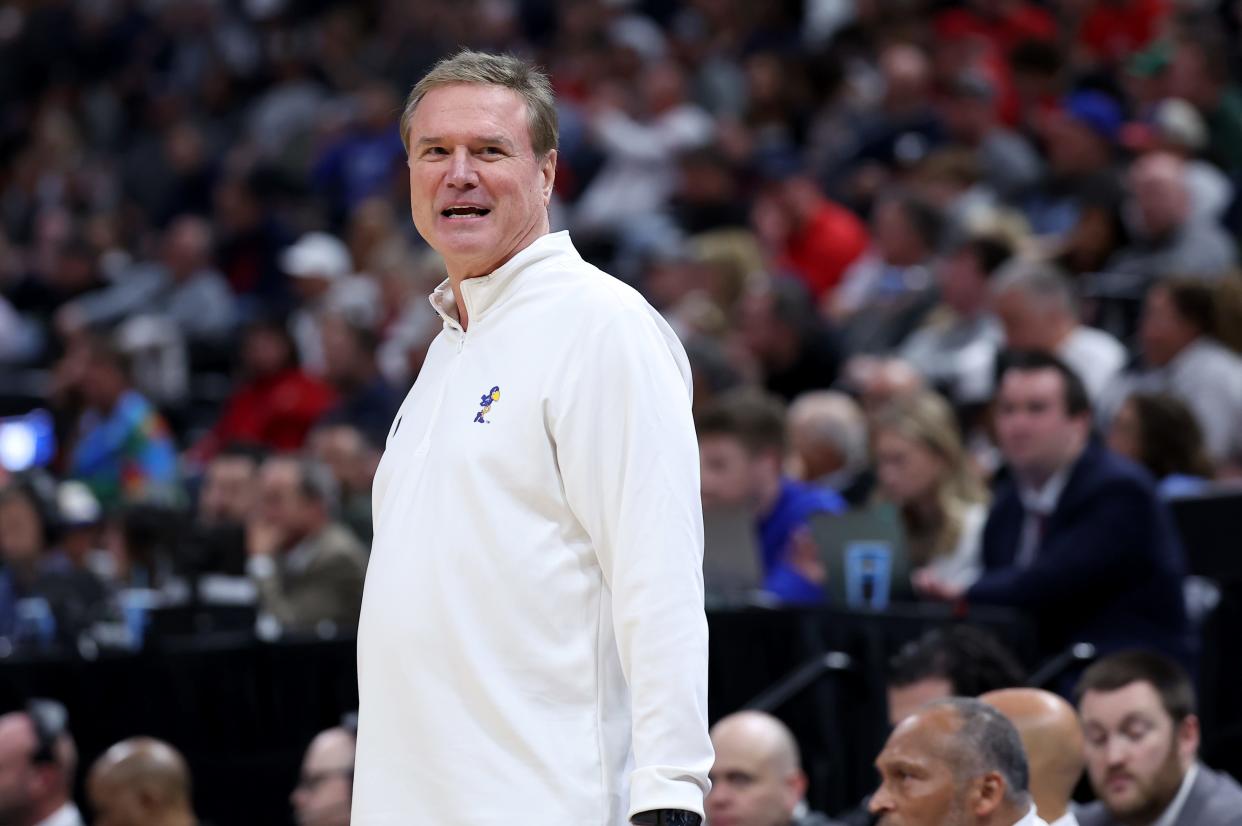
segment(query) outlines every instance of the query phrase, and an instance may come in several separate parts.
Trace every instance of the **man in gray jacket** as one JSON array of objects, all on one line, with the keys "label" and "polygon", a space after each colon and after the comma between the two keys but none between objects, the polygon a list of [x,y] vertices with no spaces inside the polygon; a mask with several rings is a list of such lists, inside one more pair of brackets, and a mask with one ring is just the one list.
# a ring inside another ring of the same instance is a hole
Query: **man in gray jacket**
[{"label": "man in gray jacket", "polygon": [[1230,776],[1212,771],[1197,761],[1200,734],[1193,689],[1184,669],[1161,655],[1140,651],[1118,653],[1097,662],[1084,673],[1077,690],[1079,710],[1086,737],[1085,753],[1090,781],[1099,800],[1078,813],[1079,826],[1242,826],[1242,788]]}]

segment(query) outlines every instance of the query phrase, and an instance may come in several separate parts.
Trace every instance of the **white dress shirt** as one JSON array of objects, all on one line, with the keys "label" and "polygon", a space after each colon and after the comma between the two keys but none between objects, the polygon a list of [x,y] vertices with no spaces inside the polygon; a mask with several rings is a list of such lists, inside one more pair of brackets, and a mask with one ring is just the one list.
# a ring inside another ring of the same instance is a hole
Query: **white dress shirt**
[{"label": "white dress shirt", "polygon": [[84,821],[77,807],[71,802],[67,802],[60,808],[47,818],[34,826],[84,826]]},{"label": "white dress shirt", "polygon": [[1048,824],[1040,818],[1037,813],[1036,807],[1032,804],[1025,816],[1015,823],[1014,826],[1048,826]]}]

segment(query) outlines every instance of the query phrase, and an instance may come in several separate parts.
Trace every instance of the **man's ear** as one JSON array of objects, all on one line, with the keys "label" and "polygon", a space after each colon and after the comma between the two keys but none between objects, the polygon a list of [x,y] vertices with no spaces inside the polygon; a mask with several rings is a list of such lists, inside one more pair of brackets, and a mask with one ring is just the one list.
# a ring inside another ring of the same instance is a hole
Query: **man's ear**
[{"label": "man's ear", "polygon": [[1178,753],[1183,770],[1188,770],[1196,758],[1200,742],[1200,724],[1197,716],[1192,714],[1186,717],[1176,728],[1175,735]]},{"label": "man's ear", "polygon": [[804,772],[800,770],[795,770],[789,774],[786,780],[784,790],[787,796],[787,803],[791,812],[805,796],[808,784],[807,778]]},{"label": "man's ear", "polygon": [[543,199],[546,206],[550,201],[555,179],[558,154],[557,150],[554,149],[549,151],[541,163],[541,173],[543,177]]},{"label": "man's ear", "polygon": [[999,808],[1004,801],[1007,791],[1007,784],[999,772],[991,771],[976,779],[968,798],[968,809],[981,818],[989,816]]}]

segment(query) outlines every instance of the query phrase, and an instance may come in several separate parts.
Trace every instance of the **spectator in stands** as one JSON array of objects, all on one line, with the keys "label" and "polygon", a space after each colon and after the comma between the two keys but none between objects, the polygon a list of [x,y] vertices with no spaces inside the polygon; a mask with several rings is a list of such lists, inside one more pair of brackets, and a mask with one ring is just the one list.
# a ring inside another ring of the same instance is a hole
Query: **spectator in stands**
[{"label": "spectator in stands", "polygon": [[701,477],[704,507],[742,508],[753,514],[761,548],[765,590],[790,603],[817,603],[824,598],[821,587],[790,564],[795,534],[805,529],[809,518],[818,513],[839,513],[846,505],[836,493],[792,480],[781,472],[785,453],[784,407],[777,399],[748,388],[739,388],[720,397],[695,415],[702,464]]},{"label": "spectator in stands", "polygon": [[182,577],[184,572],[180,553],[185,525],[184,516],[180,510],[157,505],[136,504],[124,507],[113,515],[105,531],[105,542],[112,557],[111,584],[120,590],[131,589],[152,589],[170,596],[184,596],[185,583]]},{"label": "spectator in stands", "polygon": [[1112,257],[1104,267],[1112,275],[1129,276],[1123,285],[1139,296],[1153,282],[1169,274],[1197,277],[1216,278],[1224,276],[1237,261],[1234,242],[1214,218],[1196,214],[1193,207],[1186,163],[1170,153],[1152,152],[1135,160],[1128,174],[1129,199],[1124,212],[1131,217],[1132,243]]},{"label": "spectator in stands", "polygon": [[1002,369],[994,419],[999,445],[1012,475],[998,489],[983,536],[984,573],[969,589],[957,588],[927,575],[918,582],[923,594],[952,601],[1013,606],[1026,611],[1037,621],[1044,656],[1056,654],[1069,645],[1086,640],[1105,653],[1140,643],[1158,648],[1188,663],[1193,657],[1181,582],[1186,569],[1181,547],[1165,506],[1157,498],[1149,475],[1115,456],[1091,438],[1091,416],[1085,389],[1075,373],[1053,356],[1035,352],[1014,354]]},{"label": "spectator in stands", "polygon": [[1232,202],[1235,192],[1234,185],[1218,165],[1199,157],[1208,143],[1207,124],[1192,104],[1180,98],[1166,98],[1155,105],[1143,120],[1128,126],[1128,145],[1139,152],[1164,152],[1184,162],[1184,182],[1188,195],[1190,214],[1188,221],[1220,221]]},{"label": "spectator in stands", "polygon": [[910,335],[900,347],[900,356],[918,370],[932,386],[939,389],[957,404],[979,403],[991,398],[995,357],[1004,337],[1000,324],[992,313],[990,279],[1013,255],[1012,245],[1000,235],[978,234],[967,238],[946,254],[935,267],[941,299],[923,326]]},{"label": "spectator in stands", "polygon": [[1091,784],[1099,800],[1081,809],[1077,817],[1081,826],[1117,826],[1121,824],[1158,824],[1166,826],[1234,826],[1242,821],[1242,787],[1232,778],[1202,765],[1196,758],[1201,736],[1194,689],[1186,672],[1174,662],[1151,652],[1134,650],[1115,654],[1093,664],[1083,675],[1075,693],[1086,737],[1086,761]]},{"label": "spectator in stands", "polygon": [[822,815],[808,812],[804,799],[807,789],[807,778],[801,767],[798,745],[791,731],[775,717],[759,711],[741,711],[723,718],[712,727],[711,734],[716,760],[709,775],[713,785],[705,803],[708,821],[715,826],[834,826],[835,822]]},{"label": "spectator in stands", "polygon": [[371,488],[381,454],[383,442],[378,446],[371,443],[360,430],[348,424],[325,423],[316,427],[309,440],[309,453],[330,468],[339,487],[340,501],[340,520],[368,547],[373,534]]},{"label": "spectator in stands", "polygon": [[938,700],[902,721],[890,736],[876,763],[882,782],[870,801],[870,812],[880,817],[879,823],[910,826],[1047,826],[1037,815],[1028,790],[1029,766],[1016,728],[994,708],[972,698],[951,698]]},{"label": "spectator in stands", "polygon": [[256,509],[258,497],[258,471],[265,457],[264,449],[254,446],[235,443],[227,446],[209,461],[204,472],[188,552],[193,556],[188,560],[199,573],[223,573],[240,574],[245,560],[245,529]]},{"label": "spectator in stands", "polygon": [[376,359],[379,337],[371,328],[355,323],[340,314],[326,313],[319,318],[321,339],[324,345],[325,377],[334,387],[338,396],[338,402],[323,415],[322,422],[349,425],[360,431],[372,446],[383,446],[404,396],[380,374]]},{"label": "spectator in stands", "polygon": [[349,826],[350,822],[356,738],[353,733],[342,727],[335,727],[319,733],[310,744],[303,759],[300,778],[290,798],[293,808],[297,826]]},{"label": "spectator in stands", "polygon": [[1226,33],[1213,22],[1203,21],[1196,25],[1183,27],[1174,36],[1174,46],[1168,73],[1168,92],[1173,96],[1185,99],[1196,107],[1207,123],[1209,135],[1209,151],[1235,179],[1242,170],[1242,95],[1236,75],[1231,77],[1229,44]]},{"label": "spectator in stands", "polygon": [[952,79],[943,102],[943,121],[951,142],[976,152],[984,181],[1001,199],[1007,201],[1030,189],[1038,182],[1042,167],[1039,157],[1025,138],[1004,126],[1000,121],[997,90],[993,81],[981,72],[967,71]]},{"label": "spectator in stands", "polygon": [[1214,473],[1213,465],[1207,455],[1201,431],[1192,411],[1180,400],[1168,394],[1138,392],[1129,396],[1113,418],[1108,433],[1108,446],[1112,451],[1145,467],[1157,481],[1160,494],[1165,497],[1202,492],[1209,485]]},{"label": "spectator in stands", "polygon": [[1037,688],[1009,688],[982,694],[979,699],[1000,711],[1017,729],[1027,756],[1030,772],[1030,791],[1039,816],[1051,826],[1079,826],[1071,807],[1071,799],[1084,770],[1084,737],[1075,708],[1057,695]]},{"label": "spectator in stands", "polygon": [[99,617],[105,606],[106,592],[103,583],[89,570],[77,567],[62,553],[54,550],[51,544],[53,525],[46,506],[40,503],[33,489],[19,484],[0,489],[0,570],[0,637],[12,637],[17,630],[18,601],[35,597],[45,601],[55,621],[55,630],[62,639],[75,640],[78,633]]},{"label": "spectator in stands", "polygon": [[1016,260],[998,273],[993,295],[994,308],[1002,323],[1007,347],[1016,350],[1042,351],[1055,355],[1081,377],[1093,402],[1098,402],[1109,384],[1126,363],[1126,353],[1122,344],[1106,332],[1080,324],[1074,291],[1063,274],[1050,265]]},{"label": "spectator in stands", "polygon": [[36,826],[84,826],[84,822],[73,800],[72,794],[77,764],[76,746],[67,728],[67,715],[64,707],[54,701],[33,699],[24,710],[0,716],[0,811],[0,823]]},{"label": "spectator in stands", "polygon": [[65,381],[80,393],[86,408],[78,423],[68,462],[68,474],[86,483],[106,510],[128,503],[143,501],[176,502],[181,494],[177,473],[175,448],[167,424],[150,402],[131,385],[128,359],[107,340],[91,336],[78,340],[66,357],[63,367]]},{"label": "spectator in stands", "polygon": [[879,497],[899,507],[915,581],[925,574],[969,588],[981,571],[980,542],[987,511],[987,495],[964,450],[953,411],[941,396],[926,393],[893,404],[879,413],[873,421],[872,432]]},{"label": "spectator in stands", "polygon": [[899,358],[891,357],[858,356],[851,359],[846,367],[846,380],[850,388],[857,393],[860,403],[869,422],[873,421],[879,413],[891,404],[911,398],[928,389],[922,375],[909,363]]},{"label": "spectator in stands", "polygon": [[280,265],[280,254],[291,242],[290,232],[268,204],[276,184],[274,173],[269,170],[255,170],[250,172],[227,175],[217,186],[214,196],[214,223],[218,231],[217,259],[220,269],[239,301],[245,318],[281,314],[289,311],[290,289]]},{"label": "spectator in stands", "polygon": [[850,267],[834,296],[828,314],[843,326],[844,347],[850,354],[883,352],[896,346],[920,325],[935,302],[933,259],[941,239],[942,219],[940,212],[922,199],[899,192],[885,195],[875,206],[871,220],[872,249]]},{"label": "spectator in stands", "polygon": [[955,696],[975,697],[990,691],[1017,686],[1025,682],[1024,672],[1014,655],[987,630],[964,624],[957,624],[927,631],[923,636],[906,644],[889,663],[887,694],[890,724],[895,726],[919,708],[934,700]]},{"label": "spectator in stands", "polygon": [[1139,338],[1144,362],[1149,370],[1132,381],[1131,386],[1137,389],[1165,392],[1181,400],[1191,409],[1203,433],[1209,456],[1217,463],[1232,459],[1242,447],[1242,436],[1237,424],[1242,415],[1242,358],[1238,355],[1242,340],[1242,288],[1228,281],[1217,284],[1187,279],[1171,279],[1155,285],[1148,293],[1140,325]]},{"label": "spectator in stands", "polygon": [[351,102],[355,116],[344,132],[329,143],[314,163],[311,175],[315,188],[327,198],[331,219],[337,224],[342,223],[359,203],[372,196],[389,194],[403,172],[406,155],[399,133],[392,127],[392,114],[401,107],[390,83],[384,80],[366,78]]},{"label": "spectator in stands", "polygon": [[261,609],[275,618],[286,631],[307,631],[326,621],[343,628],[356,627],[359,615],[367,554],[349,530],[333,520],[339,492],[330,470],[318,461],[275,456],[266,461],[259,472],[259,506],[247,528],[248,571],[259,588]]},{"label": "spectator in stands", "polygon": [[167,743],[152,738],[138,737],[122,741],[109,748],[93,765],[88,776],[87,790],[95,815],[94,826],[197,826],[198,822],[192,807],[191,782],[188,766],[180,753]]},{"label": "spectator in stands", "polygon": [[185,216],[174,221],[164,233],[159,260],[140,264],[121,274],[112,286],[81,297],[65,305],[58,312],[56,322],[61,335],[72,335],[91,328],[111,328],[135,315],[150,314],[161,316],[172,322],[191,344],[217,345],[225,342],[235,328],[238,318],[234,297],[223,277],[212,264],[212,226],[199,216]]},{"label": "spectator in stands", "polygon": [[870,493],[875,481],[870,471],[867,422],[859,405],[848,395],[835,391],[809,391],[797,397],[789,407],[786,424],[790,449],[788,464],[790,475],[807,483],[836,492],[851,506],[860,505]]},{"label": "spectator in stands", "polygon": [[839,343],[831,328],[819,317],[804,287],[798,282],[782,279],[751,291],[741,299],[738,309],[737,332],[741,344],[760,369],[763,383],[768,391],[788,401],[808,390],[829,388],[837,377],[840,357]]},{"label": "spectator in stands", "polygon": [[354,263],[348,247],[336,236],[323,232],[312,232],[304,235],[281,255],[282,270],[292,279],[292,285],[299,304],[289,318],[289,329],[297,346],[300,365],[314,376],[324,376],[326,361],[319,323],[320,317],[327,312],[339,313],[354,323],[365,326],[375,325],[379,317],[379,287],[369,277],[354,274]]},{"label": "spectator in stands", "polygon": [[332,388],[300,369],[294,344],[284,325],[274,321],[257,321],[248,326],[242,342],[240,384],[225,404],[221,416],[214,426],[190,451],[192,458],[201,461],[209,459],[224,446],[232,442],[250,442],[277,451],[297,450],[303,445],[312,426],[336,400]]}]

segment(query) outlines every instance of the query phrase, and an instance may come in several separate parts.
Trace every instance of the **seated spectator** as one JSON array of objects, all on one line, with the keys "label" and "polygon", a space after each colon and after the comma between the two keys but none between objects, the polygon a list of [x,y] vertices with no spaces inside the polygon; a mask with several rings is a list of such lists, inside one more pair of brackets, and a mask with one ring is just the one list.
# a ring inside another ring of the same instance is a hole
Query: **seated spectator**
[{"label": "seated spectator", "polygon": [[939,395],[925,393],[887,407],[876,416],[872,426],[878,498],[892,503],[900,509],[907,546],[915,580],[926,572],[943,581],[969,588],[981,571],[980,540],[987,513],[987,496],[964,451],[953,411]]},{"label": "seated spectator", "polygon": [[783,406],[774,398],[744,387],[724,395],[698,413],[696,419],[702,466],[701,476],[704,507],[742,508],[753,514],[761,548],[764,589],[788,603],[814,603],[823,600],[822,587],[794,568],[790,561],[795,534],[805,527],[813,514],[842,512],[846,505],[836,493],[789,479],[782,472],[785,442]]},{"label": "seated spectator", "polygon": [[340,497],[340,520],[368,547],[373,537],[371,490],[382,448],[371,445],[357,428],[347,424],[322,424],[313,431],[309,443],[309,453],[330,468],[339,487]]},{"label": "seated spectator", "polygon": [[925,201],[909,195],[895,194],[884,197],[874,208],[871,221],[872,249],[850,267],[833,297],[828,315],[843,326],[843,348],[850,354],[883,352],[895,347],[920,325],[935,302],[934,280],[932,266],[942,229],[941,213]]},{"label": "seated spectator", "polygon": [[176,451],[167,424],[152,404],[131,385],[127,358],[104,339],[86,338],[77,342],[66,358],[66,378],[81,393],[86,409],[79,421],[68,464],[68,475],[86,483],[106,511],[126,503],[159,501],[176,502],[181,494],[177,472]]},{"label": "seated spectator", "polygon": [[715,762],[709,774],[712,786],[705,803],[708,822],[722,826],[834,826],[835,822],[819,814],[807,812],[804,799],[807,789],[807,778],[802,769],[798,746],[792,732],[777,718],[759,711],[743,711],[725,717],[712,726],[711,737],[715,752]]},{"label": "seated spectator", "polygon": [[48,700],[31,700],[25,710],[0,716],[0,765],[4,766],[4,783],[0,798],[0,823],[39,826],[84,826],[84,822],[72,798],[78,757],[75,743],[67,728],[67,713],[61,704]]},{"label": "seated spectator", "polygon": [[1233,285],[1208,283],[1194,280],[1172,279],[1153,286],[1147,295],[1139,332],[1140,346],[1147,371],[1130,380],[1127,386],[1135,389],[1168,393],[1186,404],[1194,414],[1204,437],[1209,457],[1218,463],[1232,459],[1242,448],[1242,431],[1237,426],[1242,414],[1242,359],[1239,355],[1240,333],[1237,288]]},{"label": "seated spectator", "polygon": [[1130,246],[1122,249],[1104,267],[1111,274],[1127,276],[1126,281],[1110,282],[1117,289],[1128,288],[1131,295],[1140,295],[1153,282],[1171,273],[1187,276],[1216,278],[1223,277],[1237,262],[1234,243],[1215,219],[1197,214],[1193,208],[1185,162],[1171,153],[1153,152],[1138,158],[1131,167],[1128,182],[1130,193],[1126,211],[1133,216],[1131,229],[1135,236]]},{"label": "seated spectator", "polygon": [[998,487],[983,537],[984,574],[966,590],[926,576],[917,585],[928,596],[973,603],[1007,605],[1027,611],[1038,624],[1042,654],[1049,657],[1076,642],[1090,642],[1104,653],[1138,644],[1153,646],[1185,661],[1191,661],[1192,649],[1181,583],[1185,570],[1184,556],[1167,509],[1157,498],[1150,477],[1130,463],[1119,459],[1090,437],[1091,419],[1085,388],[1071,369],[1045,353],[1019,353],[1010,358],[1001,375],[995,417],[998,442],[1012,476]]},{"label": "seated spectator", "polygon": [[125,507],[114,514],[105,532],[105,541],[112,558],[110,585],[121,591],[136,589],[157,591],[172,600],[185,599],[185,560],[180,556],[185,520],[181,510],[157,505],[138,504]]},{"label": "seated spectator", "polygon": [[344,424],[354,427],[362,433],[371,445],[382,447],[404,397],[380,373],[376,359],[379,338],[371,328],[352,323],[343,316],[329,313],[320,317],[320,334],[324,347],[325,377],[334,387],[338,395],[338,402],[327,411],[321,421],[331,424]]},{"label": "seated spectator", "polygon": [[250,442],[275,451],[297,450],[302,447],[312,426],[336,400],[331,387],[299,368],[295,346],[283,324],[261,320],[249,326],[243,338],[240,384],[225,404],[216,425],[190,450],[191,459],[207,461],[229,442]]},{"label": "seated spectator", "polygon": [[1108,433],[1108,446],[1112,451],[1145,467],[1158,482],[1158,490],[1163,497],[1201,493],[1209,484],[1215,472],[1206,452],[1201,430],[1191,410],[1179,399],[1165,393],[1134,393],[1128,397],[1112,420]]},{"label": "seated spectator", "polygon": [[96,818],[96,826],[197,826],[198,822],[192,807],[191,782],[188,766],[180,753],[167,743],[147,737],[138,737],[122,741],[109,748],[93,765],[88,775],[87,790]]},{"label": "seated spectator", "polygon": [[1011,688],[989,692],[980,696],[980,700],[997,709],[1017,728],[1026,753],[1030,771],[1030,791],[1039,816],[1053,826],[1080,826],[1069,804],[1084,770],[1084,741],[1082,729],[1075,709],[1058,695],[1035,688]]},{"label": "seated spectator", "polygon": [[265,462],[259,473],[259,505],[247,529],[248,570],[259,589],[261,610],[274,617],[286,631],[311,631],[321,622],[330,622],[344,629],[358,625],[367,553],[348,529],[334,520],[338,489],[329,469],[317,461],[275,456]]},{"label": "seated spectator", "polygon": [[856,392],[869,423],[883,410],[893,403],[911,398],[927,390],[926,383],[920,373],[909,363],[899,358],[860,356],[850,359],[846,369],[846,381],[851,389]]},{"label": "seated spectator", "polygon": [[1030,189],[1038,180],[1043,168],[1039,157],[1025,138],[1005,126],[999,117],[998,90],[994,82],[981,72],[967,71],[953,78],[949,84],[942,108],[944,123],[951,143],[973,150],[977,155],[984,178],[990,189],[1003,200],[1007,201]]},{"label": "seated spectator", "polygon": [[1242,171],[1242,92],[1230,65],[1230,34],[1209,15],[1200,24],[1181,27],[1173,36],[1173,51],[1168,79],[1168,94],[1190,101],[1204,118],[1208,128],[1209,152],[1235,180]]},{"label": "seated spectator", "polygon": [[998,274],[993,295],[994,307],[1003,327],[1006,347],[1016,350],[1043,351],[1056,356],[1082,378],[1092,402],[1098,402],[1109,384],[1124,366],[1127,359],[1125,348],[1111,334],[1080,324],[1074,291],[1062,273],[1050,265],[1016,260]]},{"label": "seated spectator", "polygon": [[938,700],[902,721],[892,733],[875,763],[881,777],[881,784],[871,798],[869,808],[882,824],[898,823],[910,826],[1047,826],[1038,816],[1028,788],[1029,766],[1016,728],[995,709],[973,698],[953,698]]},{"label": "seated spectator", "polygon": [[319,327],[319,317],[326,312],[337,312],[357,324],[370,325],[378,321],[379,287],[371,278],[354,274],[354,262],[347,246],[335,236],[325,232],[311,232],[302,236],[282,254],[281,262],[284,272],[289,276],[299,304],[289,318],[289,330],[296,344],[300,365],[314,376],[322,376],[326,368],[324,346]]},{"label": "seated spectator", "polygon": [[1159,824],[1163,826],[1234,826],[1242,821],[1242,786],[1228,775],[1211,770],[1196,760],[1201,734],[1193,687],[1186,672],[1177,664],[1157,654],[1138,650],[1119,653],[1096,662],[1084,673],[1075,693],[1086,737],[1086,759],[1089,778],[1098,800],[1078,812],[1080,826],[1120,826],[1124,824]]},{"label": "seated spectator", "polygon": [[867,424],[861,408],[849,395],[834,391],[812,391],[798,396],[790,406],[787,417],[790,451],[788,464],[792,476],[810,484],[837,492],[851,506],[860,505],[867,498],[875,481],[869,467]]},{"label": "seated spectator", "polygon": [[313,739],[304,756],[298,785],[290,796],[297,826],[349,826],[351,817],[352,794],[356,741],[355,734],[342,727],[335,727],[321,732]]},{"label": "seated spectator", "polygon": [[106,605],[106,590],[99,578],[87,568],[75,566],[65,554],[53,550],[50,539],[53,526],[32,489],[19,485],[0,489],[0,574],[0,637],[12,637],[17,630],[18,601],[34,597],[44,600],[55,622],[55,632],[59,638],[71,641],[101,615]]},{"label": "seated spectator", "polygon": [[1172,155],[1184,163],[1184,181],[1188,196],[1190,212],[1189,222],[1215,222],[1220,220],[1231,203],[1235,193],[1234,185],[1221,169],[1213,163],[1198,157],[1206,147],[1208,139],[1207,124],[1193,105],[1180,98],[1166,98],[1154,106],[1144,120],[1129,126],[1128,145],[1140,152],[1158,151]]},{"label": "seated spectator", "polygon": [[218,573],[241,574],[244,567],[245,553],[245,528],[256,509],[258,497],[258,471],[266,453],[260,448],[236,443],[226,447],[209,461],[205,470],[189,545],[194,558],[190,561],[197,573]]},{"label": "seated spectator", "polygon": [[168,318],[191,344],[218,345],[227,341],[238,321],[236,302],[227,282],[213,266],[211,225],[201,217],[185,216],[174,221],[164,233],[159,260],[140,264],[120,275],[112,286],[87,294],[63,306],[57,313],[56,324],[62,335],[78,333],[91,328],[110,328],[136,314],[153,314]]},{"label": "seated spectator", "polygon": [[975,697],[990,691],[1018,686],[1025,682],[1024,672],[1014,655],[988,631],[966,624],[955,624],[945,628],[928,631],[921,637],[906,644],[888,664],[887,696],[890,724],[895,726],[919,708],[934,700],[955,696]]},{"label": "seated spectator", "polygon": [[829,388],[836,379],[840,362],[839,342],[833,331],[817,314],[804,287],[798,282],[780,279],[765,287],[751,291],[740,300],[738,308],[737,335],[742,346],[761,371],[762,381],[768,391],[788,401],[808,390]]},{"label": "seated spectator", "polygon": [[939,389],[958,405],[984,402],[990,398],[995,357],[1003,338],[1003,332],[991,309],[990,281],[993,275],[1013,254],[1012,246],[1000,236],[980,235],[968,238],[940,260],[935,269],[942,303],[930,314],[926,323],[907,338],[899,350],[900,356],[922,374],[929,384]]}]

